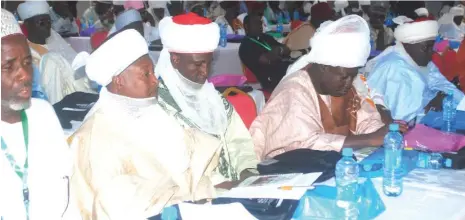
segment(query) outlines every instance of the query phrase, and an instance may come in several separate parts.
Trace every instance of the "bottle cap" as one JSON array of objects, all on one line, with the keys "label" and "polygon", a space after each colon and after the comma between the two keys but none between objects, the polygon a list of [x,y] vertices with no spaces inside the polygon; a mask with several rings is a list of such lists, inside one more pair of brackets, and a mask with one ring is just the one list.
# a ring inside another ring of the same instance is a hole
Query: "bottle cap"
[{"label": "bottle cap", "polygon": [[399,131],[399,124],[393,123],[389,125],[389,131]]},{"label": "bottle cap", "polygon": [[445,161],[445,166],[449,168],[453,167],[452,166],[452,160],[449,158],[448,157]]},{"label": "bottle cap", "polygon": [[454,93],[454,91],[452,90],[448,90],[446,94],[449,96],[452,96]]},{"label": "bottle cap", "polygon": [[342,152],[342,155],[345,157],[352,157],[353,153],[353,149],[351,148],[344,148]]},{"label": "bottle cap", "polygon": [[174,206],[171,206],[167,207],[162,210],[161,219],[164,220],[174,220],[178,219],[178,214],[177,210]]}]

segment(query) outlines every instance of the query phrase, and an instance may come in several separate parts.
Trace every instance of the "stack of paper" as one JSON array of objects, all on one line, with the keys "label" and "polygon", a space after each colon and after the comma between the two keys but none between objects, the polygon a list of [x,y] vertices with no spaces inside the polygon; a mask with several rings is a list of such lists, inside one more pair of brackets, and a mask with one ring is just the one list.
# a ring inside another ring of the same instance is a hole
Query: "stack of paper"
[{"label": "stack of paper", "polygon": [[219,197],[234,198],[258,198],[281,199],[299,200],[303,196],[307,189],[311,188],[314,181],[323,173],[320,172],[316,173],[303,174],[301,173],[293,174],[272,175],[260,176],[254,176],[247,179],[236,188],[224,193]]}]

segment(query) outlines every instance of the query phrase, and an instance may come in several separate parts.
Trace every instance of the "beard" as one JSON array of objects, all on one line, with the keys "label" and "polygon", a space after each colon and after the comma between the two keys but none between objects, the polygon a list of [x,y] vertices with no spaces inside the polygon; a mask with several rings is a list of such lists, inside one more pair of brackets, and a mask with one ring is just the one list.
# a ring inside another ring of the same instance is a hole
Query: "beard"
[{"label": "beard", "polygon": [[10,109],[14,111],[18,111],[23,110],[29,108],[31,104],[31,100],[29,99],[24,101],[14,100],[15,99],[7,101],[2,100],[2,105],[5,106],[6,106]]}]

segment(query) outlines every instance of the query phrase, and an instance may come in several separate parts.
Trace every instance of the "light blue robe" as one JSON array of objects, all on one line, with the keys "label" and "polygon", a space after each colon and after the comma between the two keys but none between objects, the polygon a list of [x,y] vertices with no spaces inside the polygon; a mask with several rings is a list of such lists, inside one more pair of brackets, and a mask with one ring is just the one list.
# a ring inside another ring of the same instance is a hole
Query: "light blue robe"
[{"label": "light blue robe", "polygon": [[431,61],[425,69],[415,65],[410,62],[400,52],[392,51],[379,59],[368,76],[368,84],[374,94],[382,95],[384,99],[384,104],[391,112],[392,119],[399,120],[410,121],[420,114],[424,113],[424,108],[436,95],[438,91],[446,92],[450,90],[454,90],[454,99],[457,105],[463,99],[464,94],[460,91],[441,74],[436,66]]}]

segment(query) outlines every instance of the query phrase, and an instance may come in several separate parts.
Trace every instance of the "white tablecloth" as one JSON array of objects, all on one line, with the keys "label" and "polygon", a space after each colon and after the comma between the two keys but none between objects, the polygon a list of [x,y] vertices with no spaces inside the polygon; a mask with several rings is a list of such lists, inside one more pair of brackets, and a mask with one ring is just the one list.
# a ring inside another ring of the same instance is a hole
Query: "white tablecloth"
[{"label": "white tablecloth", "polygon": [[90,37],[68,37],[70,38],[65,38],[65,39],[77,53],[84,51],[90,53],[92,52],[92,48],[90,42]]},{"label": "white tablecloth", "polygon": [[[416,169],[404,178],[404,182],[403,193],[398,197],[389,197],[384,194],[382,188],[382,178],[374,178],[373,182],[387,209],[376,219],[386,220],[399,219],[443,220],[465,220],[465,170],[458,171],[452,170],[434,170]],[[321,184],[335,186],[334,178]]]},{"label": "white tablecloth", "polygon": [[[210,77],[221,74],[243,74],[242,65],[239,56],[238,52],[240,43],[228,43],[226,47],[218,47],[214,52],[213,56],[212,67]],[[156,65],[160,52],[158,51],[150,51],[149,54]]]}]

